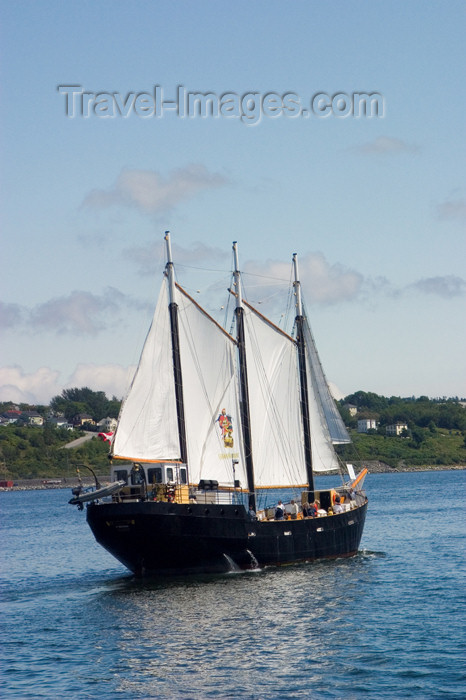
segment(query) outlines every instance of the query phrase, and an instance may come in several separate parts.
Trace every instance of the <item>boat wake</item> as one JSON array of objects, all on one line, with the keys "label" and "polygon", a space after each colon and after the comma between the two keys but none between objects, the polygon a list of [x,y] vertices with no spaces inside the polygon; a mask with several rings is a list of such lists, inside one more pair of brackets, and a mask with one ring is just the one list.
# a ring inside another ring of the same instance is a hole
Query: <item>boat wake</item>
[{"label": "boat wake", "polygon": [[370,550],[362,549],[364,550],[359,550],[357,556],[362,559],[381,558],[383,558],[387,556],[385,552],[372,551]]},{"label": "boat wake", "polygon": [[251,559],[252,566],[250,570],[255,571],[261,570],[260,569],[259,563],[258,561],[252,552],[249,549],[245,551],[250,555]]},{"label": "boat wake", "polygon": [[227,573],[241,573],[242,571],[241,569],[231,557],[224,553],[223,552],[223,557],[224,557],[227,563],[229,568]]}]

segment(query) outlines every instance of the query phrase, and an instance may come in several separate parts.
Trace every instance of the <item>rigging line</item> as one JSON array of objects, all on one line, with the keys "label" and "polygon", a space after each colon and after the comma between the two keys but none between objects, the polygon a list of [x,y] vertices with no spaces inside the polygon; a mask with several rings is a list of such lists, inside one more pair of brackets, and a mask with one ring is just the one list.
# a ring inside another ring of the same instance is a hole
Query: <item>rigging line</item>
[{"label": "rigging line", "polygon": [[255,277],[263,279],[273,280],[275,282],[281,282],[285,284],[289,284],[289,280],[286,280],[282,278],[275,277],[248,272],[242,272],[240,273],[244,276]]},{"label": "rigging line", "polygon": [[[282,318],[284,318],[284,328],[287,328],[289,324],[289,319],[293,305],[292,302],[294,296],[293,277],[293,266],[291,263],[290,268],[290,274],[288,282],[288,287],[287,300],[285,308],[285,312],[282,314]],[[290,333],[291,336],[293,336],[294,323],[293,328]]]},{"label": "rigging line", "polygon": [[[198,311],[202,314],[224,334],[227,335],[226,331],[204,308],[200,306],[196,300],[186,293],[183,287],[182,288],[177,282],[175,285],[182,295],[189,300]],[[236,344],[235,338],[229,337],[230,341]]]},{"label": "rigging line", "polygon": [[[289,318],[292,312],[293,307],[295,306],[294,301],[295,294],[293,282],[293,266],[291,263],[290,270],[290,275],[288,283],[288,288],[287,303],[285,313],[285,326],[287,326],[289,322]],[[292,335],[295,328],[295,324],[293,321],[293,330],[291,334]]]},{"label": "rigging line", "polygon": [[[229,285],[227,291],[227,299],[224,317],[224,328],[227,328],[228,318],[230,311],[231,294],[228,293],[228,289],[231,289],[233,287],[234,273],[230,272]],[[233,335],[234,327],[235,315],[233,312],[230,327],[230,335],[234,336]],[[232,253],[232,259],[233,257],[233,251]],[[232,262],[232,268],[234,266]]]},{"label": "rigging line", "polygon": [[178,262],[176,263],[177,269],[180,268],[191,269],[210,272],[220,273],[228,275],[230,272],[230,270],[220,269],[211,268],[199,267],[185,264]]},{"label": "rigging line", "polygon": [[[219,269],[206,267],[202,267],[190,265],[177,261],[176,265],[178,270],[180,268],[199,270],[203,271],[221,273],[225,274],[229,274],[230,270]],[[276,282],[280,282],[287,283],[287,280],[281,278],[258,274],[259,273],[245,272],[242,271],[241,274],[251,277],[273,280]]]},{"label": "rigging line", "polygon": [[264,297],[263,297],[259,300],[254,300],[254,304],[262,304],[266,303],[276,296],[280,294],[281,294],[281,290],[278,290]]}]

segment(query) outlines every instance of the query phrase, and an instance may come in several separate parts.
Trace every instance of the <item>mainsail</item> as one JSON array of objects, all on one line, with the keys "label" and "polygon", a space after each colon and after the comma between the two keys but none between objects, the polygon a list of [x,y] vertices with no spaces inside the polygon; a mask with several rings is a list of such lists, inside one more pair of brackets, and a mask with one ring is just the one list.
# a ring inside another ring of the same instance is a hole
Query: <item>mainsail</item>
[{"label": "mainsail", "polygon": [[222,484],[233,485],[232,460],[238,461],[234,477],[244,488],[247,482],[244,470],[244,461],[240,432],[239,405],[237,387],[236,356],[236,341],[225,331],[195,302],[177,285],[176,294],[179,320],[181,357],[183,376],[183,389],[186,424],[189,478],[190,483],[197,483],[202,479],[213,479]]},{"label": "mainsail", "polygon": [[[251,424],[254,458],[255,485],[259,488],[272,487],[305,486],[307,481],[303,442],[303,433],[301,420],[298,358],[296,342],[246,302],[243,301],[245,311],[244,315],[250,400]],[[317,353],[312,340],[313,353],[307,349],[307,373],[312,462],[312,471],[319,473],[338,470],[339,464],[332,442],[326,412],[323,407],[317,379],[318,375],[312,363]],[[305,330],[305,341],[307,347],[308,335]],[[336,412],[336,406],[330,397]]]},{"label": "mainsail", "polygon": [[244,320],[250,403],[252,443],[254,458],[255,485],[259,488],[269,487],[306,486],[307,480],[304,458],[302,430],[301,423],[296,345],[293,339],[274,325],[244,301]]}]

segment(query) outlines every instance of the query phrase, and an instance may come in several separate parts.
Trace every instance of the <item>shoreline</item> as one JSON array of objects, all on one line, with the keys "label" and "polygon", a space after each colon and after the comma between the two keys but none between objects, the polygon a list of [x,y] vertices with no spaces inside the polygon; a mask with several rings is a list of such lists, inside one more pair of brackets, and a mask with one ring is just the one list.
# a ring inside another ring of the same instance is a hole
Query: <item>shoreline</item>
[{"label": "shoreline", "polygon": [[[78,486],[79,482],[77,477],[66,477],[60,480],[59,477],[42,477],[44,478],[26,479],[8,479],[14,482],[14,486],[4,487],[0,487],[0,492],[35,490],[44,490],[71,489]],[[368,469],[369,474],[388,473],[450,471],[466,470],[466,464],[456,465],[417,465],[397,467],[392,467],[385,463],[378,461],[363,463]],[[93,477],[81,477],[81,481],[84,486],[91,486],[95,483]],[[109,483],[109,479],[108,475],[97,475],[98,480],[103,484]],[[328,476],[335,475],[335,472],[330,472],[318,476]],[[60,483],[46,483],[55,481],[60,481]]]}]

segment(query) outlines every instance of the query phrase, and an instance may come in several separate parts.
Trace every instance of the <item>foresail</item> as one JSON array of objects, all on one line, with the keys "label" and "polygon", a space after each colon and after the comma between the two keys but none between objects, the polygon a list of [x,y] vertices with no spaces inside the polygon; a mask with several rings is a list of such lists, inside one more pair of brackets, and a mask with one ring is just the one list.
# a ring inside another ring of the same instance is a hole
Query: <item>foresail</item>
[{"label": "foresail", "polygon": [[296,345],[292,338],[281,331],[246,303],[244,309],[244,320],[252,443],[254,462],[255,485],[259,488],[272,487],[283,487],[307,484],[307,479],[304,456]]},{"label": "foresail", "polygon": [[[312,468],[314,473],[334,471],[339,469],[339,463],[333,445],[326,414],[324,410],[319,389],[321,380],[325,381],[312,336],[308,325],[305,321],[304,328],[304,335],[306,351],[306,359],[310,424],[312,460]],[[316,368],[316,359],[321,372],[320,376]]]},{"label": "foresail", "polygon": [[180,343],[187,442],[189,481],[196,484],[202,479],[213,479],[224,485],[233,486],[233,480],[238,480],[243,488],[247,488],[247,482],[240,426],[236,363],[236,341],[217,324],[198,304],[177,285],[176,290],[180,336]]},{"label": "foresail", "polygon": [[333,444],[346,444],[351,442],[351,439],[338,410],[329,388],[317,351],[310,327],[306,317],[304,325],[304,334],[309,366],[311,374],[313,387],[327,426],[329,434]]},{"label": "foresail", "polygon": [[128,394],[122,406],[112,448],[113,457],[137,461],[176,460],[180,459],[180,447],[178,433],[174,386],[170,325],[168,311],[168,295],[164,279],[151,325],[141,355],[138,367]]}]

